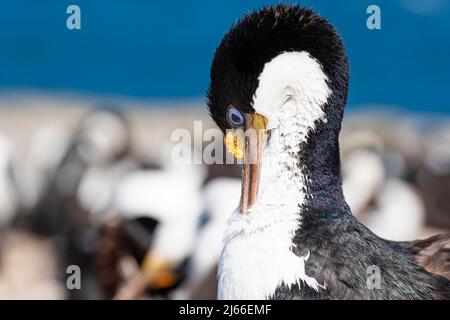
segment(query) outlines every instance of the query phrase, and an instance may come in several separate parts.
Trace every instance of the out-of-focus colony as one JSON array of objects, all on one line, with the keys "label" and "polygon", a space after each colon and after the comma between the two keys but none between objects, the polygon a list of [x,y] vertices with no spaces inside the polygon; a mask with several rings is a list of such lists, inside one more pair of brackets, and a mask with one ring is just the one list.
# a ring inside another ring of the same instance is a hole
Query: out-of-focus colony
[{"label": "out-of-focus colony", "polygon": [[[201,154],[197,146],[204,147],[212,141],[194,142],[194,120],[202,121],[202,130],[215,127],[199,105],[176,107],[163,105],[150,108],[78,101],[70,103],[56,99],[30,99],[1,101],[0,111],[0,298],[99,299],[216,299],[216,266],[220,254],[222,237],[228,217],[238,205],[240,196],[240,168],[236,165],[177,164],[172,161],[173,146],[180,143],[171,141],[171,133],[178,128],[185,128],[193,133],[192,139],[182,146],[189,152]],[[358,113],[350,113],[344,123],[341,143],[345,196],[354,214],[376,234],[394,240],[408,240],[450,230],[450,119],[378,112],[372,110]],[[68,266],[77,266],[81,272],[79,280],[69,277],[74,274]],[[213,142],[222,149],[222,140]]]}]

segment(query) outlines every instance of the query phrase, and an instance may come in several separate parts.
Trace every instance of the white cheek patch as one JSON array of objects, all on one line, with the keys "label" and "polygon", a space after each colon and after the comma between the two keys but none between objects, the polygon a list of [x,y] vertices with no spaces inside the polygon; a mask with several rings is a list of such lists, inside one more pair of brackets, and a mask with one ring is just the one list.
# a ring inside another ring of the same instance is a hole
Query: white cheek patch
[{"label": "white cheek patch", "polygon": [[324,116],[322,108],[326,102],[331,93],[327,83],[328,78],[323,71],[320,64],[317,60],[310,56],[308,52],[303,51],[301,52],[284,52],[265,64],[264,68],[259,77],[259,85],[255,93],[253,100],[253,107],[257,113],[265,116],[268,120],[268,129],[279,127],[279,113],[282,106],[286,104],[289,100],[294,100],[294,103],[298,109],[299,115],[303,116],[305,121],[304,125],[308,127],[312,127],[315,120]]}]

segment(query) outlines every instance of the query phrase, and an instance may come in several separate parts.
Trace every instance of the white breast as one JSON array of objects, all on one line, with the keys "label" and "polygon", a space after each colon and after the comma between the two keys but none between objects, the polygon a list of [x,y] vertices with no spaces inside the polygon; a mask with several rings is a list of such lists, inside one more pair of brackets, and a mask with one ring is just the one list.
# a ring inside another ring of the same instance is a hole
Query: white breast
[{"label": "white breast", "polygon": [[[230,220],[219,268],[219,286],[218,299],[269,299],[279,285],[285,284],[290,287],[296,285],[300,286],[305,284],[316,290],[321,287],[315,279],[306,275],[304,266],[309,256],[301,257],[294,254],[290,247],[292,243],[292,226],[299,223],[295,221],[284,221],[272,222],[265,226],[251,217],[242,217],[236,212]],[[267,212],[267,215],[273,215],[277,212]]]}]

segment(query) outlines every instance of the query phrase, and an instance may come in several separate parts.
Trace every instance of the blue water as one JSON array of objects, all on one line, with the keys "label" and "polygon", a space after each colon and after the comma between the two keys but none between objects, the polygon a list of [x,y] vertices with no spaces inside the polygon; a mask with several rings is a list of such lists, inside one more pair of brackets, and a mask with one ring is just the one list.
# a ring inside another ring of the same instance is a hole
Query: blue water
[{"label": "blue water", "polygon": [[[115,94],[146,98],[202,98],[207,87],[210,63],[216,46],[224,33],[242,13],[276,1],[238,0],[155,1],[65,0],[12,0],[0,2],[0,89],[4,91],[27,88],[56,92],[71,91],[93,94]],[[302,4],[314,8],[332,21],[344,38],[351,64],[351,86],[349,102],[351,106],[363,104],[393,104],[415,111],[450,112],[449,94],[450,90],[450,0],[377,0],[373,1],[323,0],[304,0]],[[70,32],[66,27],[66,9],[69,4],[79,4],[82,14],[82,30]],[[381,7],[382,30],[371,30],[366,29],[366,9],[369,4],[377,4]]]}]

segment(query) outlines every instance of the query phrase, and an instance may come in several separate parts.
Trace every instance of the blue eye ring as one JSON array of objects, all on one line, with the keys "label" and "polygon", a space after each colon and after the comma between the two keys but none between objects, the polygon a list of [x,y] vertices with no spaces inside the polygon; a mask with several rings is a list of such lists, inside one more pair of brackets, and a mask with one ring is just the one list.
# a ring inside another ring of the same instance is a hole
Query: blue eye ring
[{"label": "blue eye ring", "polygon": [[245,121],[244,116],[238,109],[231,105],[230,105],[227,110],[226,118],[228,123],[233,127],[238,127],[243,125]]}]

